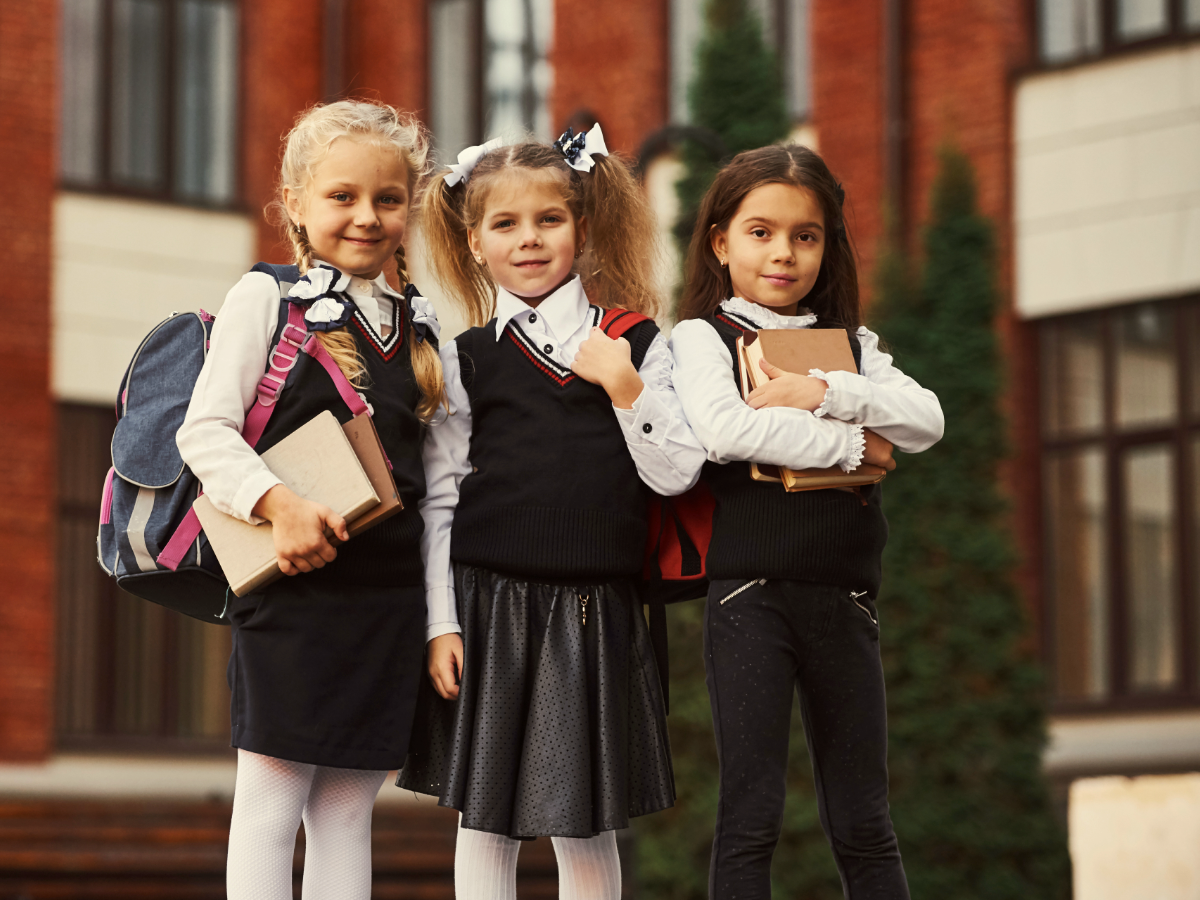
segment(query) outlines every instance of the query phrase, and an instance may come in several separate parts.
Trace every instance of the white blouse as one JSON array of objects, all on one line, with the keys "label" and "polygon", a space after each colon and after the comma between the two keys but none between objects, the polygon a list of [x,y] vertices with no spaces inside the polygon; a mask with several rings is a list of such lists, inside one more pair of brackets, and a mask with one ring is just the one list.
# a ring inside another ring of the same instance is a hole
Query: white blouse
[{"label": "white blouse", "polygon": [[[246,414],[257,398],[257,387],[263,376],[278,323],[280,297],[277,282],[267,273],[249,272],[229,292],[212,328],[210,349],[194,389],[185,419],[175,438],[182,457],[199,480],[216,509],[255,525],[264,520],[251,514],[256,503],[271,488],[280,482],[240,436]],[[382,324],[393,322],[394,304],[401,297],[381,275],[372,281],[354,276],[344,294],[353,301],[378,335]]]},{"label": "white blouse", "polygon": [[[472,425],[469,397],[462,383],[456,341],[448,341],[440,350],[451,414],[440,408],[430,427],[423,451],[428,493],[420,505],[425,524],[422,546],[425,563],[427,618],[427,641],[444,633],[459,632],[450,557],[450,534],[461,481],[472,470],[468,457]],[[652,490],[665,495],[678,495],[696,484],[706,453],[689,426],[672,385],[672,356],[662,334],[655,336],[638,371],[645,386],[630,410],[613,408],[640,477]],[[498,290],[496,309],[496,337],[499,341],[510,321],[515,321],[557,365],[568,370],[595,321],[589,302],[578,276],[533,308],[503,289]]]},{"label": "white blouse", "polygon": [[[786,407],[754,409],[743,401],[735,380],[732,357],[717,331],[708,322],[698,319],[677,323],[669,341],[674,358],[673,384],[693,430],[707,450],[707,458],[719,463],[744,460],[796,468],[839,466],[849,472],[862,461],[864,427],[889,440],[899,450],[910,453],[921,452],[940,440],[945,425],[938,397],[892,365],[892,356],[879,349],[879,337],[861,325],[856,332],[861,345],[861,373],[811,370],[809,374],[824,379],[828,386],[822,406],[814,412]],[[720,308],[753,329],[813,327],[816,315],[782,316],[763,306],[736,297],[723,302]]]}]

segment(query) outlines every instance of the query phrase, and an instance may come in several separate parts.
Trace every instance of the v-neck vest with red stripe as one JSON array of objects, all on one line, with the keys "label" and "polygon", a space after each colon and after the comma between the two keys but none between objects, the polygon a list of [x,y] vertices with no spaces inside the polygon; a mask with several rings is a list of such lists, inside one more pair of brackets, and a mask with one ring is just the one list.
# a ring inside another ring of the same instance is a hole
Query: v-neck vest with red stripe
[{"label": "v-neck vest with red stripe", "polygon": [[[512,320],[497,341],[495,321],[469,330],[456,338],[463,382],[470,399],[472,422],[470,460],[473,470],[462,481],[452,532],[451,555],[455,561],[530,579],[565,580],[608,580],[636,575],[641,569],[646,533],[646,493],[607,393],[556,363]],[[644,321],[624,334],[631,345],[633,363],[638,369],[658,329],[652,321]],[[591,314],[598,319],[600,311],[593,306]]]},{"label": "v-neck vest with red stripe", "polygon": [[[427,490],[420,451],[424,428],[414,410],[422,397],[412,369],[409,343],[412,339],[404,301],[396,297],[391,332],[386,339],[377,335],[359,310],[345,329],[353,336],[366,370],[365,386],[359,390],[373,410],[373,422],[393,468],[393,476],[405,508],[401,512],[342,545],[334,562],[305,576],[306,580],[332,578],[341,584],[411,585],[424,583],[419,544],[424,524],[416,506]],[[310,356],[300,352],[279,397],[278,406],[255,450],[261,453],[324,410],[331,410],[341,424],[353,418],[328,373]],[[277,342],[283,326],[287,321],[287,300],[281,300],[279,324],[272,345]]]}]

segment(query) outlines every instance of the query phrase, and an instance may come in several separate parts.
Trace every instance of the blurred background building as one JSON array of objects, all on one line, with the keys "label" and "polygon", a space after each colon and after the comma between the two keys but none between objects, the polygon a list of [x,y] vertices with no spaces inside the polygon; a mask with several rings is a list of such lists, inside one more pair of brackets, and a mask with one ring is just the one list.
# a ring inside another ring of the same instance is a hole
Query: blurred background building
[{"label": "blurred background building", "polygon": [[[1,208],[0,375],[8,391],[0,483],[0,594],[0,895],[61,896],[72,879],[158,878],[188,892],[143,895],[219,896],[221,817],[234,783],[224,674],[229,632],[181,618],[119,593],[94,562],[94,537],[118,381],[141,336],[171,310],[219,309],[224,293],[256,259],[287,260],[261,209],[272,198],[281,137],[306,105],[347,95],[375,97],[414,111],[429,125],[443,159],[493,133],[555,135],[567,121],[602,121],[610,146],[638,160],[666,232],[675,216],[676,142],[703,17],[702,0],[52,0],[0,3],[0,170],[8,179]],[[1069,818],[1077,897],[1200,897],[1200,585],[1200,0],[752,0],[781,62],[796,138],[817,148],[845,185],[865,285],[887,238],[916,247],[941,144],[956,143],[977,170],[981,210],[995,222],[1005,311],[996,324],[1006,346],[1013,460],[1006,477],[1021,554],[1018,574],[1049,680],[1051,720],[1045,764]],[[105,867],[101,830],[69,830],[83,819],[142,823],[144,855]],[[164,855],[157,833],[190,822],[208,829],[192,857]],[[421,861],[392,855],[397,897]],[[427,853],[426,871],[449,863]],[[430,873],[429,891],[450,889]]]}]

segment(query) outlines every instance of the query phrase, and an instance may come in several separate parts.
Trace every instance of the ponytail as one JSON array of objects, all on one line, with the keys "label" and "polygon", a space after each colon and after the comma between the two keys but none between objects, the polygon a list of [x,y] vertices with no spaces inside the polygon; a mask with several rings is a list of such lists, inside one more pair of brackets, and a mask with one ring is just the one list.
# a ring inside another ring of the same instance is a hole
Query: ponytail
[{"label": "ponytail", "polygon": [[587,294],[603,308],[621,307],[656,318],[660,305],[660,293],[653,281],[654,265],[662,263],[654,217],[644,191],[623,159],[612,156],[594,157],[595,165],[589,173],[574,174],[582,186],[584,212],[590,224],[587,246],[580,268]]},{"label": "ponytail", "polygon": [[441,284],[465,310],[471,326],[481,326],[491,319],[494,308],[496,292],[495,286],[483,266],[476,262],[469,245],[468,226],[464,214],[466,187],[450,187],[443,177],[438,176],[424,195],[420,215],[427,257]]},{"label": "ponytail", "polygon": [[[410,323],[409,345],[410,357],[414,377],[422,395],[416,409],[417,416],[423,423],[428,424],[439,406],[444,405],[449,409],[444,378],[438,354],[428,340],[418,341]],[[404,248],[401,244],[394,253],[398,278],[402,288],[408,284],[408,275]]]}]

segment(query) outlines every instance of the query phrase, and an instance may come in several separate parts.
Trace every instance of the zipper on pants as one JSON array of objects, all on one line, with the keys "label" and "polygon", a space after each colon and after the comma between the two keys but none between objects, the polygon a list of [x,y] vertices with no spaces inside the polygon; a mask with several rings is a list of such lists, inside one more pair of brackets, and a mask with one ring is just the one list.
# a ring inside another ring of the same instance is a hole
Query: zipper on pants
[{"label": "zipper on pants", "polygon": [[768,579],[762,578],[750,581],[736,589],[719,601],[719,605],[723,605],[729,600],[756,585],[764,585]]},{"label": "zipper on pants", "polygon": [[857,607],[861,609],[878,628],[878,620],[873,616],[868,608],[858,601],[858,598],[867,594],[866,590],[857,592],[851,591],[850,593],[850,597]]}]

